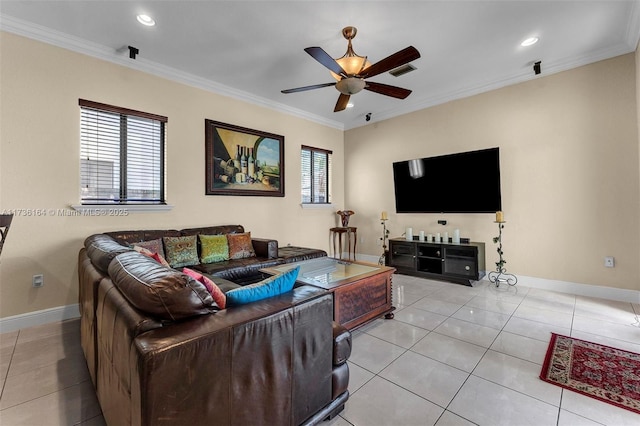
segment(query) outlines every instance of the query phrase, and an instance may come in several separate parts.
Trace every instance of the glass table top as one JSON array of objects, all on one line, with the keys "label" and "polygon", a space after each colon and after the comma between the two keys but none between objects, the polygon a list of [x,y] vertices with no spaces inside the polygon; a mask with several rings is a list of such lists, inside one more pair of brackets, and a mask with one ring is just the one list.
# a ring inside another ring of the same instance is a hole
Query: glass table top
[{"label": "glass table top", "polygon": [[338,282],[365,274],[380,270],[379,267],[349,262],[333,258],[324,257],[315,259],[276,266],[278,267],[269,268],[278,272],[285,272],[300,265],[300,271],[297,280],[309,284],[321,287],[327,288]]}]

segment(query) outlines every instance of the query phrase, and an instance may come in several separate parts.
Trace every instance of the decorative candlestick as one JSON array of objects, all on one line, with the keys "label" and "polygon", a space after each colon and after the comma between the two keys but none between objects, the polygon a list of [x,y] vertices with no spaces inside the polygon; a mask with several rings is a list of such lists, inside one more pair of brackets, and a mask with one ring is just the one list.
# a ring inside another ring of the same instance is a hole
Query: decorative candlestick
[{"label": "decorative candlestick", "polygon": [[[504,282],[511,286],[517,285],[517,277],[512,274],[508,274],[504,265],[507,261],[503,259],[502,240],[502,231],[505,221],[503,220],[496,220],[499,230],[499,235],[493,238],[493,242],[498,244],[497,251],[499,255],[499,260],[496,264],[496,271],[489,271],[488,278],[491,283],[495,283],[497,288],[501,283]],[[502,212],[496,212],[496,219],[503,219]]]},{"label": "decorative candlestick", "polygon": [[383,227],[383,234],[380,239],[382,242],[383,252],[379,259],[379,265],[386,265],[387,248],[387,244],[386,244],[388,239],[389,231],[386,227],[386,221],[388,220],[387,213],[383,211],[381,217],[381,224]]}]

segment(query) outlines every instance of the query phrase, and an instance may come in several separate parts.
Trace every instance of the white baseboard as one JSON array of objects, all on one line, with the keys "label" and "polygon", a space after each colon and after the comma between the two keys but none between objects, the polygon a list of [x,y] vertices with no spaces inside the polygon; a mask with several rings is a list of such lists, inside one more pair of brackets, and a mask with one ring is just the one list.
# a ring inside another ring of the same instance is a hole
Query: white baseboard
[{"label": "white baseboard", "polygon": [[[640,304],[640,291],[578,283],[549,279],[517,275],[518,281],[517,285],[528,287],[578,295]],[[357,254],[355,259],[362,261],[373,263],[378,263],[379,257],[373,255]]]},{"label": "white baseboard", "polygon": [[517,285],[521,285],[527,287],[541,289],[590,297],[634,303],[640,303],[640,291],[610,287],[578,283],[518,275],[518,281]]},{"label": "white baseboard", "polygon": [[74,304],[26,313],[8,317],[0,318],[0,333],[9,332],[29,327],[55,322],[76,318],[80,318],[79,304]]}]

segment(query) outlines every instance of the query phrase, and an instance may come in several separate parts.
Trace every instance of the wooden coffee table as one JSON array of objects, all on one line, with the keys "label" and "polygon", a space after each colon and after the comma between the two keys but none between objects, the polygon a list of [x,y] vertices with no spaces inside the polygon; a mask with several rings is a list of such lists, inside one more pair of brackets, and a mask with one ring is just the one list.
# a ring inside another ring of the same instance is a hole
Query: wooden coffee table
[{"label": "wooden coffee table", "polygon": [[393,318],[395,308],[392,304],[392,278],[395,268],[362,262],[345,261],[332,258],[325,257],[281,265],[260,270],[271,275],[285,272],[297,266],[301,268],[297,281],[303,283],[328,290],[333,294],[334,306],[334,319],[350,331],[374,319],[384,315],[388,319]]}]

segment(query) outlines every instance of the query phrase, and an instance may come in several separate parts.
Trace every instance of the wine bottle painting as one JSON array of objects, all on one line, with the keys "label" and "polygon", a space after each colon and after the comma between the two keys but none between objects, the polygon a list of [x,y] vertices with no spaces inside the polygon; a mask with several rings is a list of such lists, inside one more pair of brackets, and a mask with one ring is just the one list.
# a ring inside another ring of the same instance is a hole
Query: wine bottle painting
[{"label": "wine bottle painting", "polygon": [[205,120],[206,164],[206,195],[251,195],[284,196],[284,136],[277,135],[209,120]]}]

